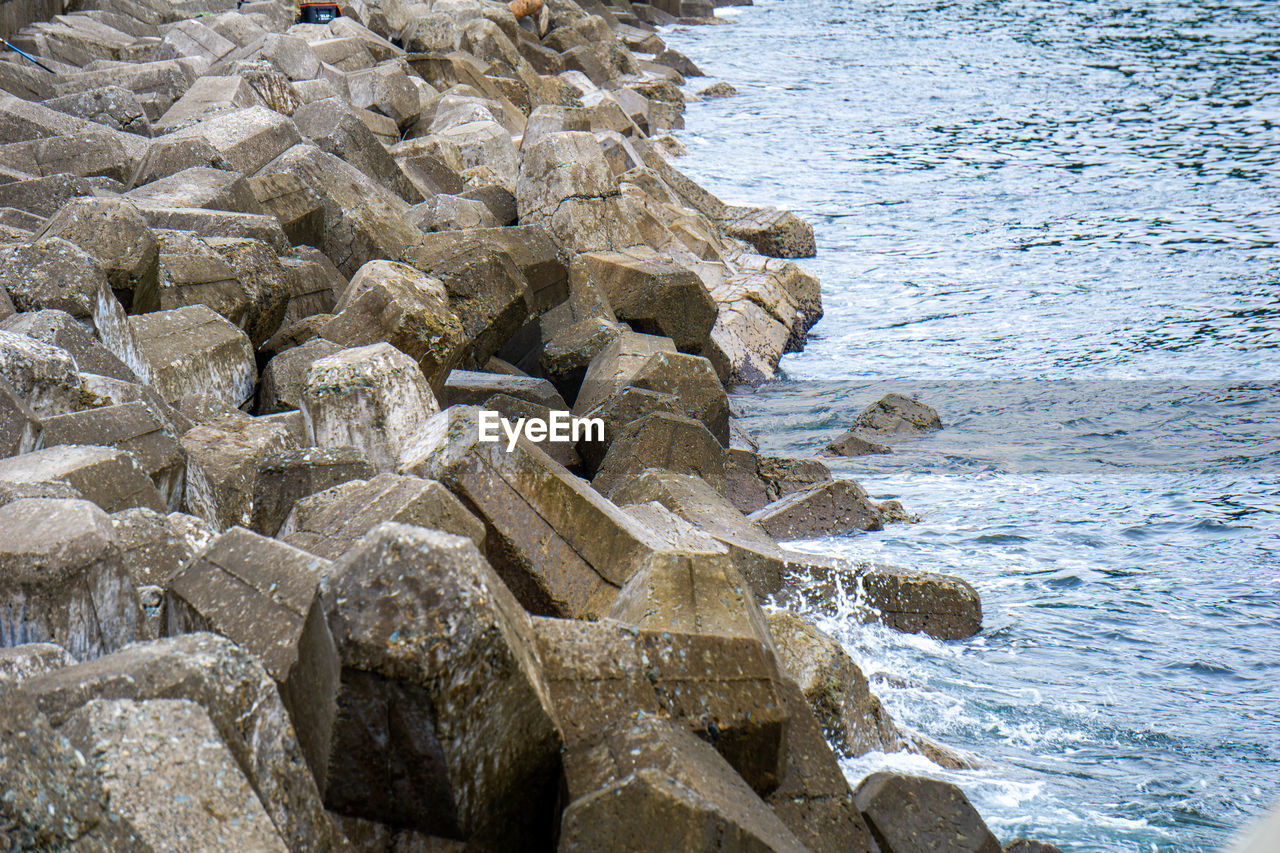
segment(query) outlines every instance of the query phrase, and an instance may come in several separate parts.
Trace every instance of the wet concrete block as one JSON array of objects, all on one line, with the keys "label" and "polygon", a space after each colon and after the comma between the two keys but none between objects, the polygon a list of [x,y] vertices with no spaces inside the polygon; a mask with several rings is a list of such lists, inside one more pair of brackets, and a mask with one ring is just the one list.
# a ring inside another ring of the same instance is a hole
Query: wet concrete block
[{"label": "wet concrete block", "polygon": [[883,528],[883,517],[879,510],[870,500],[865,490],[854,481],[841,479],[824,483],[791,493],[750,514],[748,519],[761,526],[770,536],[786,540],[841,535],[859,531],[879,530]]},{"label": "wet concrete block", "polygon": [[800,851],[807,849],[743,781],[715,750],[677,725],[650,716],[619,722],[597,744],[571,749],[565,757],[566,780],[570,801],[562,818],[560,849],[568,851],[620,851],[630,849],[640,837],[649,849],[714,849]]},{"label": "wet concrete block", "polygon": [[598,622],[537,618],[533,619],[545,675],[569,747],[595,742],[609,726],[647,714],[666,718],[680,723],[715,747],[753,789],[764,794],[776,789],[785,770],[784,739],[790,715],[778,694],[779,675],[772,653],[755,638],[643,630],[609,620]]},{"label": "wet concrete block", "polygon": [[622,427],[612,441],[592,481],[594,487],[608,496],[619,486],[637,476],[646,468],[659,468],[677,473],[688,474],[701,478],[719,494],[726,492],[725,450],[701,421],[678,415],[656,412],[634,420]]},{"label": "wet concrete block", "polygon": [[879,771],[864,779],[855,792],[855,800],[881,851],[892,853],[943,848],[966,853],[999,853],[1000,845],[961,789],[952,784],[938,780]]}]

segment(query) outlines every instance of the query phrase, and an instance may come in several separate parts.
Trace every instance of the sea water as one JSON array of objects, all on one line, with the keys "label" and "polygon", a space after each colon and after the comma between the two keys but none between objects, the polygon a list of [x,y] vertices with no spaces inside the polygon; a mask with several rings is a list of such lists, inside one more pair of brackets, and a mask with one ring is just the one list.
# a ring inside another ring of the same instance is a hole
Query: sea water
[{"label": "sea water", "polygon": [[975,770],[945,771],[920,757],[873,754],[843,762],[852,783],[883,767],[938,776],[960,783],[1001,839],[1036,835],[1072,851],[1216,850],[1280,797],[1280,142],[1280,7],[1276,3],[1157,0],[902,2],[895,0],[762,0],[752,7],[719,10],[733,25],[666,29],[662,37],[716,77],[738,88],[738,96],[690,104],[677,165],[727,201],[787,206],[815,225],[820,256],[802,263],[821,278],[826,312],[803,353],[785,358],[781,381],[734,396],[734,408],[768,453],[812,456],[888,390],[911,394],[939,409],[944,431],[895,443],[893,454],[830,461],[836,475],[857,478],[876,498],[898,498],[922,520],[866,534],[795,543],[795,547],[961,575],[983,595],[984,630],[969,641],[944,642],[852,624],[835,601],[809,615],[842,640],[898,721],[983,760]]}]

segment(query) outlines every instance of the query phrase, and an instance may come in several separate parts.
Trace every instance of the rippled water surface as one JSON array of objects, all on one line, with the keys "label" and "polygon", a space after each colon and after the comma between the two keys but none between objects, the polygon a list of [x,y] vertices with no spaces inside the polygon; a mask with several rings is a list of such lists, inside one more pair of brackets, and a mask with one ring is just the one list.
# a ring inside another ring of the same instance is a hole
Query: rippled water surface
[{"label": "rippled water surface", "polygon": [[875,533],[799,545],[964,575],[984,596],[984,631],[968,642],[942,643],[851,626],[833,606],[820,617],[860,661],[899,720],[987,759],[982,769],[947,773],[917,758],[871,755],[845,764],[853,781],[883,765],[946,776],[962,784],[1002,839],[1038,834],[1070,850],[1214,850],[1280,795],[1280,151],[1280,7],[1273,3],[1130,0],[934,3],[767,0],[752,8],[720,11],[736,24],[663,33],[667,41],[740,90],[738,97],[690,105],[682,167],[725,199],[790,206],[816,225],[820,256],[804,264],[822,277],[826,312],[806,351],[783,362],[788,378],[735,401],[766,451],[810,455],[888,389],[916,394],[940,409],[946,430],[899,446],[893,455],[838,461],[836,473],[857,478],[876,496],[900,498],[923,521]]}]

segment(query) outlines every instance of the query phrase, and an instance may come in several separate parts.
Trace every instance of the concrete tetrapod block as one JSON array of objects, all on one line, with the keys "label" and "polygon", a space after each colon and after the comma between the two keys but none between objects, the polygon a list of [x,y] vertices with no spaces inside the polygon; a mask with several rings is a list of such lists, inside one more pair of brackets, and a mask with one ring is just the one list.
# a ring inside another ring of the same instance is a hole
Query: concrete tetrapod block
[{"label": "concrete tetrapod block", "polygon": [[319,786],[323,788],[327,775],[340,665],[319,598],[319,586],[329,567],[329,561],[241,528],[231,528],[167,581],[163,614],[164,633],[169,636],[207,630],[226,636],[254,655],[278,684],[283,701],[290,714],[300,747]]},{"label": "concrete tetrapod block", "polygon": [[676,352],[670,339],[624,331],[591,359],[573,409],[581,413],[593,409],[630,386],[651,392],[673,394],[678,400],[681,413],[701,421],[722,445],[727,447],[729,442],[729,411],[727,395],[708,359]]},{"label": "concrete tetrapod block", "polygon": [[767,617],[782,666],[799,687],[826,737],[844,754],[856,756],[872,751],[887,752],[903,748],[901,734],[888,713],[870,690],[866,677],[836,640],[790,611],[777,611]]},{"label": "concrete tetrapod block", "polygon": [[141,606],[131,577],[122,565],[108,516],[86,500],[56,499],[20,499],[0,507],[0,617],[0,642],[7,646],[50,641],[62,646],[76,659],[99,657],[137,639],[142,625]]},{"label": "concrete tetrapod block", "polygon": [[[139,354],[123,308],[109,286],[102,267],[91,255],[76,245],[59,237],[44,237],[0,252],[0,287],[6,289],[18,311],[43,314],[46,309],[62,311],[79,321],[83,328],[96,333],[101,342],[94,341],[92,346],[105,350],[129,368],[121,373],[100,369],[89,363],[81,363],[79,369],[133,379],[133,373],[146,369]],[[32,333],[14,326],[22,318],[8,317],[4,326],[12,332]],[[64,345],[39,334],[35,336],[54,345]],[[155,301],[154,291],[150,298]]]},{"label": "concrete tetrapod block", "polygon": [[137,145],[124,145],[128,135],[117,133],[87,122],[77,132],[57,134],[46,138],[0,145],[0,165],[24,173],[45,176],[70,176],[96,178],[122,182],[128,179],[134,168],[134,160],[129,151]]},{"label": "concrete tetrapod block", "polygon": [[771,595],[782,590],[788,554],[757,526],[752,524],[734,507],[701,478],[651,468],[620,484],[610,497],[618,504],[638,504],[656,501],[727,547],[735,565],[757,596]]},{"label": "concrete tetrapod block", "polygon": [[291,295],[292,281],[275,252],[262,241],[248,238],[213,237],[205,240],[232,268],[251,299],[249,319],[245,329],[255,347],[261,345],[278,330],[283,321]]},{"label": "concrete tetrapod block", "polygon": [[163,512],[167,507],[153,482],[131,453],[113,447],[74,445],[59,445],[0,461],[0,481],[11,483],[66,483],[84,497],[109,513],[133,507],[144,507]]},{"label": "concrete tetrapod block", "polygon": [[228,321],[242,328],[251,323],[252,300],[246,286],[239,280],[234,269],[214,248],[207,239],[188,231],[161,229],[157,232],[161,273],[160,306],[166,311],[197,305],[206,306]]},{"label": "concrete tetrapod block", "polygon": [[440,280],[447,293],[450,309],[458,318],[465,343],[465,361],[469,366],[478,367],[499,351],[528,321],[530,314],[530,295],[528,283],[513,259],[504,252],[486,249],[475,249],[459,252],[455,251],[441,257],[427,259],[420,254],[414,258],[421,269]]},{"label": "concrete tetrapod block", "polygon": [[348,282],[326,256],[309,245],[294,247],[293,257],[280,257],[280,261],[291,279],[289,303],[285,313],[283,326],[287,327],[307,318],[320,314],[328,314],[334,309],[337,300],[346,289]]},{"label": "concrete tetrapod block", "polygon": [[286,350],[272,357],[263,370],[261,376],[258,410],[262,415],[300,409],[307,374],[314,361],[342,352],[343,347],[321,338],[313,338],[299,345]]},{"label": "concrete tetrapod block", "polygon": [[53,729],[31,700],[6,690],[5,700],[0,706],[0,787],[6,792],[5,815],[5,838],[16,850],[72,849],[93,853],[153,853],[153,847],[139,836],[133,825],[114,808],[98,777],[86,764],[84,756]]},{"label": "concrete tetrapod block", "polygon": [[288,117],[262,106],[249,107],[202,120],[192,126],[166,134],[166,138],[175,139],[202,138],[209,142],[225,159],[232,169],[246,175],[251,175],[270,161],[301,141],[297,128]]},{"label": "concrete tetrapod block", "polygon": [[320,243],[323,234],[324,209],[322,199],[299,176],[287,173],[274,173],[250,178],[248,184],[256,200],[263,210],[276,218],[292,243],[296,245],[314,245]]},{"label": "concrete tetrapod block", "polygon": [[551,383],[542,378],[460,370],[454,370],[448,375],[441,400],[443,407],[458,405],[480,405],[494,395],[503,394],[550,409],[566,410],[568,406]]},{"label": "concrete tetrapod block", "polygon": [[0,379],[0,459],[31,452],[36,446],[40,433],[40,422],[35,414],[6,381]]},{"label": "concrete tetrapod block", "polygon": [[950,783],[923,777],[877,772],[864,779],[855,792],[855,800],[882,853],[914,853],[918,851],[943,849],[960,853],[1000,853],[1000,845],[961,789]]},{"label": "concrete tetrapod block", "polygon": [[135,508],[112,513],[111,520],[114,535],[122,555],[122,561],[138,586],[153,586],[162,587],[173,574],[212,542],[216,535],[215,531],[202,519],[176,512],[164,515],[145,508]]},{"label": "concrete tetrapod block", "polygon": [[486,555],[526,609],[537,614],[584,618],[602,615],[643,559],[664,546],[661,540],[523,437],[509,453],[505,443],[479,440],[477,407],[455,406],[431,418],[402,457],[401,472],[441,481],[486,523]]},{"label": "concrete tetrapod block", "polygon": [[132,645],[113,654],[23,681],[14,691],[16,696],[32,698],[54,727],[63,725],[76,711],[94,699],[114,700],[187,699],[203,708],[240,769],[248,779],[287,848],[295,853],[323,850],[346,851],[352,849],[335,829],[323,808],[314,779],[306,763],[275,682],[255,658],[224,637],[202,633]]},{"label": "concrete tetrapod block", "polygon": [[252,346],[245,333],[202,304],[131,317],[130,321],[139,347],[150,369],[150,382],[166,402],[173,403],[196,389],[213,394],[232,406],[239,406],[251,397],[256,379],[256,367]]},{"label": "concrete tetrapod block", "polygon": [[361,538],[381,522],[393,522],[433,529],[469,538],[479,547],[484,547],[485,526],[451,493],[437,481],[385,473],[367,480],[356,480],[332,487],[297,501],[292,511],[278,532],[279,537],[295,546],[330,559],[337,559],[356,545]]},{"label": "concrete tetrapod block", "polygon": [[449,296],[442,282],[404,264],[379,260],[364,264],[355,274],[335,307],[335,316],[321,330],[322,337],[347,347],[359,347],[386,341],[411,357],[417,364],[435,392],[439,392],[465,344],[462,326],[449,306]]},{"label": "concrete tetrapod block", "polygon": [[[21,334],[0,330],[0,376],[38,417],[45,417],[77,410],[82,400],[82,381],[78,375],[76,362],[66,351]],[[13,315],[7,323],[22,315]]]},{"label": "concrete tetrapod block", "polygon": [[652,714],[678,721],[716,748],[754,790],[765,794],[777,787],[785,770],[783,748],[790,711],[780,701],[778,691],[779,674],[774,657],[765,645],[753,638],[643,630],[609,620],[595,622],[537,617],[533,620],[546,679],[561,721],[567,746],[592,743],[610,726],[641,714]]},{"label": "concrete tetrapod block", "polygon": [[575,257],[572,275],[586,275],[603,287],[618,319],[627,322],[635,331],[671,338],[679,352],[700,354],[716,319],[716,305],[698,275],[679,263],[645,246],[622,251],[584,253]]},{"label": "concrete tetrapod block", "polygon": [[817,254],[813,228],[791,212],[768,207],[747,207],[727,206],[717,222],[727,233],[750,244],[762,255],[781,258],[799,258],[812,257]]},{"label": "concrete tetrapod block", "polygon": [[0,649],[0,687],[7,687],[36,676],[67,666],[72,665],[76,662],[62,647],[52,643],[31,643]]},{"label": "concrete tetrapod block", "polygon": [[[496,394],[484,400],[480,408],[497,412],[502,417],[513,423],[518,423],[520,418],[546,420],[549,424],[554,416],[551,408],[532,403],[525,399],[521,399],[504,394]],[[577,475],[581,472],[581,460],[577,452],[575,444],[570,442],[547,442],[540,447],[555,461]],[[562,405],[556,411],[566,411]]]},{"label": "concrete tetrapod block", "polygon": [[143,701],[94,699],[76,711],[58,731],[80,749],[97,777],[103,780],[113,808],[129,820],[143,840],[158,849],[208,852],[235,850],[247,853],[286,853],[287,849],[254,791],[223,743],[204,709],[190,700],[158,699]]},{"label": "concrete tetrapod block", "polygon": [[299,131],[323,150],[340,158],[361,171],[369,178],[411,204],[422,201],[422,196],[378,138],[362,121],[358,112],[342,98],[326,98],[302,105],[292,117]]},{"label": "concrete tetrapod block", "polygon": [[549,846],[554,829],[556,784],[560,771],[561,732],[539,667],[530,620],[469,539],[387,522],[375,528],[334,565],[326,598],[330,622],[342,656],[343,674],[326,801],[335,811],[456,838],[465,838],[490,849],[535,849]]},{"label": "concrete tetrapod block", "polygon": [[94,88],[80,93],[54,98],[43,99],[44,105],[72,116],[85,119],[112,129],[136,134],[145,137],[151,137],[151,124],[142,104],[135,94],[122,87],[113,85]]},{"label": "concrete tetrapod block", "polygon": [[363,452],[351,447],[329,448],[308,447],[298,450],[292,450],[264,458],[258,463],[252,516],[254,530],[266,536],[275,536],[298,500],[346,482],[374,477],[377,471]]},{"label": "concrete tetrapod block", "polygon": [[263,213],[243,176],[236,172],[204,166],[194,166],[134,187],[125,195],[129,200],[144,207],[201,208],[255,214]]},{"label": "concrete tetrapod block", "polygon": [[877,853],[876,846],[855,802],[853,793],[836,757],[824,737],[824,733],[797,685],[784,678],[779,687],[780,696],[791,712],[785,743],[786,771],[778,788],[766,796],[766,801],[777,815],[813,853]]},{"label": "concrete tetrapod block", "polygon": [[726,492],[725,450],[700,420],[661,412],[646,415],[630,422],[614,437],[592,482],[597,489],[606,495],[647,468],[657,468],[700,477],[719,494]]},{"label": "concrete tetrapod block", "polygon": [[62,445],[88,445],[109,446],[130,453],[144,472],[152,479],[166,507],[175,512],[181,504],[185,474],[185,458],[177,439],[161,416],[145,403],[138,401],[61,415],[46,419],[43,423],[42,441],[46,448]]},{"label": "concrete tetrapod block", "polygon": [[230,166],[218,151],[207,141],[201,138],[172,139],[168,137],[161,137],[150,142],[129,182],[131,190],[194,167],[206,167],[231,171]]},{"label": "concrete tetrapod block", "polygon": [[203,519],[218,531],[236,525],[251,525],[258,466],[263,459],[288,449],[290,442],[289,433],[284,426],[234,413],[216,417],[191,429],[182,436],[181,442],[188,460],[185,502],[187,511]]},{"label": "concrete tetrapod block", "polygon": [[593,135],[584,131],[548,133],[520,152],[521,160],[516,195],[520,223],[542,225],[564,246],[576,252],[624,249],[643,244],[643,239],[624,210],[617,181]]},{"label": "concrete tetrapod block", "polygon": [[958,577],[891,566],[877,564],[859,567],[858,582],[864,603],[878,613],[879,620],[899,631],[924,633],[939,639],[960,639],[975,635],[982,627],[982,609],[979,595],[970,584]]},{"label": "concrete tetrapod block", "polygon": [[546,229],[535,225],[520,225],[509,227],[483,228],[448,231],[424,235],[419,245],[405,256],[405,261],[419,267],[421,258],[440,258],[452,252],[465,253],[478,249],[500,252],[510,257],[520,270],[528,284],[530,312],[539,314],[563,302],[568,295],[568,268],[563,251]]},{"label": "concrete tetrapod block", "polygon": [[263,167],[261,174],[292,173],[302,179],[324,202],[324,233],[319,247],[345,275],[351,276],[367,261],[380,258],[397,259],[422,240],[422,232],[413,226],[408,219],[409,205],[401,198],[349,163],[312,145],[300,143]]},{"label": "concrete tetrapod block", "polygon": [[613,726],[598,743],[568,750],[565,761],[569,803],[561,820],[560,851],[627,851],[641,843],[644,849],[766,851],[798,853],[807,849],[713,749],[681,728],[663,720],[645,716]]},{"label": "concrete tetrapod block", "polygon": [[72,200],[60,209],[45,225],[39,236],[41,240],[57,237],[79,246],[100,264],[116,296],[127,312],[138,314],[159,309],[158,292],[157,242],[153,231],[136,207],[123,199],[105,198],[83,198]]},{"label": "concrete tetrapod block", "polygon": [[204,237],[224,237],[260,240],[279,254],[289,251],[289,241],[277,220],[271,216],[191,207],[164,207],[139,205],[139,210],[154,229],[190,231]]},{"label": "concrete tetrapod block", "polygon": [[623,588],[607,614],[610,618],[648,630],[747,637],[757,640],[771,651],[775,652],[768,624],[751,590],[734,567],[727,550],[712,541],[717,550],[684,550],[659,552],[648,558]]},{"label": "concrete tetrapod block", "polygon": [[870,531],[883,529],[883,519],[879,510],[870,500],[865,490],[854,481],[840,479],[791,493],[750,514],[748,518],[776,539],[800,539],[848,534],[854,531]]},{"label": "concrete tetrapod block", "polygon": [[668,338],[623,331],[601,349],[591,359],[574,404],[574,411],[581,413],[593,409],[625,388],[630,379],[651,356],[660,353],[676,353],[675,344]]},{"label": "concrete tetrapod block", "polygon": [[[132,337],[132,330],[117,302],[104,287],[100,292],[106,297],[106,303],[102,303],[119,322],[120,335],[114,336],[103,327],[95,328],[96,323],[74,319],[66,310],[44,309],[14,314],[0,321],[0,329],[25,336],[63,350],[74,359],[76,366],[81,374],[95,374],[124,382],[137,383],[147,369]],[[94,333],[104,334],[111,344],[109,349]],[[86,388],[91,394],[93,389]]]},{"label": "concrete tetrapod block", "polygon": [[343,350],[313,362],[307,373],[301,399],[301,407],[313,445],[321,447],[353,446],[363,450],[380,471],[394,470],[401,455],[431,416],[440,410],[435,397],[415,360],[386,342]]},{"label": "concrete tetrapod block", "polygon": [[731,447],[727,461],[728,497],[741,512],[750,514],[783,497],[819,485],[831,482],[832,476],[827,466],[818,460],[786,457],[764,456],[744,447]]}]

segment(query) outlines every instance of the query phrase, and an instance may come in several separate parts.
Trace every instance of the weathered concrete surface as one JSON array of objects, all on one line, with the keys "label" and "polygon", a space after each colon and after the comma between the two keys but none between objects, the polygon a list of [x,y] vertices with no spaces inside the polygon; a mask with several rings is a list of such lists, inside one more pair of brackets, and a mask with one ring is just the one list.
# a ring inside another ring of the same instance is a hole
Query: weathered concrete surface
[{"label": "weathered concrete surface", "polygon": [[154,849],[113,805],[98,776],[86,765],[83,755],[53,729],[29,698],[16,696],[6,690],[5,702],[0,707],[0,786],[5,790],[5,838],[16,849],[72,849],[95,853],[148,853]]},{"label": "weathered concrete surface", "polygon": [[368,480],[355,480],[330,488],[298,501],[278,533],[280,538],[300,548],[331,559],[337,559],[357,544],[362,537],[381,522],[394,522],[437,530],[469,538],[478,546],[483,546],[485,534],[484,525],[463,504],[438,482],[414,477],[382,473]]},{"label": "weathered concrete surface", "polygon": [[663,546],[653,534],[522,437],[510,453],[498,442],[481,442],[478,432],[478,408],[455,406],[431,418],[402,458],[401,472],[441,481],[483,519],[487,530],[485,552],[499,574],[530,612],[579,618],[602,615],[642,559]]},{"label": "weathered concrete surface", "polygon": [[256,375],[252,344],[245,333],[202,304],[130,317],[129,321],[149,370],[147,379],[168,403],[173,403],[194,390],[213,394],[233,406],[239,406],[252,396]]},{"label": "weathered concrete surface", "polygon": [[314,780],[295,737],[295,733],[274,681],[254,658],[223,637],[202,633],[132,645],[111,655],[26,680],[18,687],[18,694],[32,698],[54,726],[61,726],[80,708],[94,699],[112,700],[187,699],[205,709],[219,737],[249,781],[287,848],[295,853],[320,849],[349,850],[346,842],[336,832],[322,806]]},{"label": "weathered concrete surface", "polygon": [[426,379],[415,360],[386,342],[343,350],[313,362],[307,372],[302,394],[301,407],[312,442],[319,447],[354,446],[365,452],[375,467],[382,471],[395,470],[401,456],[439,406]]},{"label": "weathered concrete surface", "polygon": [[864,779],[855,792],[855,799],[880,849],[886,853],[905,853],[909,851],[944,849],[965,853],[998,853],[1000,845],[962,791],[956,785],[928,778],[878,772]]},{"label": "weathered concrete surface", "polygon": [[343,676],[326,804],[338,811],[447,835],[460,832],[477,843],[507,849],[542,847],[550,842],[562,742],[558,722],[538,663],[530,620],[469,539],[386,522],[373,529],[357,546],[334,565],[326,598],[329,619],[342,656]]},{"label": "weathered concrete surface", "polygon": [[0,645],[13,646],[35,642],[55,642],[78,660],[97,657],[120,648],[138,638],[142,622],[141,606],[133,582],[121,561],[108,516],[86,500],[21,499],[0,508]]},{"label": "weathered concrete surface", "polygon": [[290,713],[301,749],[319,785],[324,786],[329,764],[328,750],[335,716],[339,661],[319,600],[319,587],[329,567],[328,561],[239,527],[226,531],[167,581],[163,617],[164,633],[169,636],[197,631],[212,631],[233,640],[256,657],[279,685],[281,696]]},{"label": "weathered concrete surface", "polygon": [[255,792],[220,739],[205,710],[190,700],[158,699],[143,701],[94,699],[75,712],[59,729],[85,756],[96,775],[104,781],[113,808],[129,820],[143,840],[156,849],[213,852],[235,850],[256,853],[285,853],[288,849],[276,831]]},{"label": "weathered concrete surface", "polygon": [[0,461],[0,481],[11,483],[65,483],[107,512],[114,512],[132,507],[145,507],[159,511],[166,510],[166,504],[150,478],[131,453],[114,447],[74,445],[52,447]]},{"label": "weathered concrete surface", "polygon": [[767,793],[778,787],[785,769],[783,746],[790,713],[778,697],[779,674],[771,652],[755,638],[640,630],[608,620],[595,622],[535,617],[534,624],[546,679],[569,747],[595,742],[607,727],[640,714],[652,714],[676,720],[713,745],[755,791]]},{"label": "weathered concrete surface", "polygon": [[634,721],[621,721],[596,744],[571,749],[566,756],[566,783],[570,800],[562,819],[560,849],[570,851],[620,851],[632,849],[641,837],[646,850],[743,850],[802,851],[807,848],[765,805],[715,750],[679,727],[657,718],[643,717]]},{"label": "weathered concrete surface", "polygon": [[219,415],[190,429],[180,439],[187,456],[187,476],[184,502],[187,511],[203,519],[218,531],[236,525],[247,526],[252,523],[258,466],[263,459],[288,449],[291,443],[288,430],[284,426],[233,412]]}]

